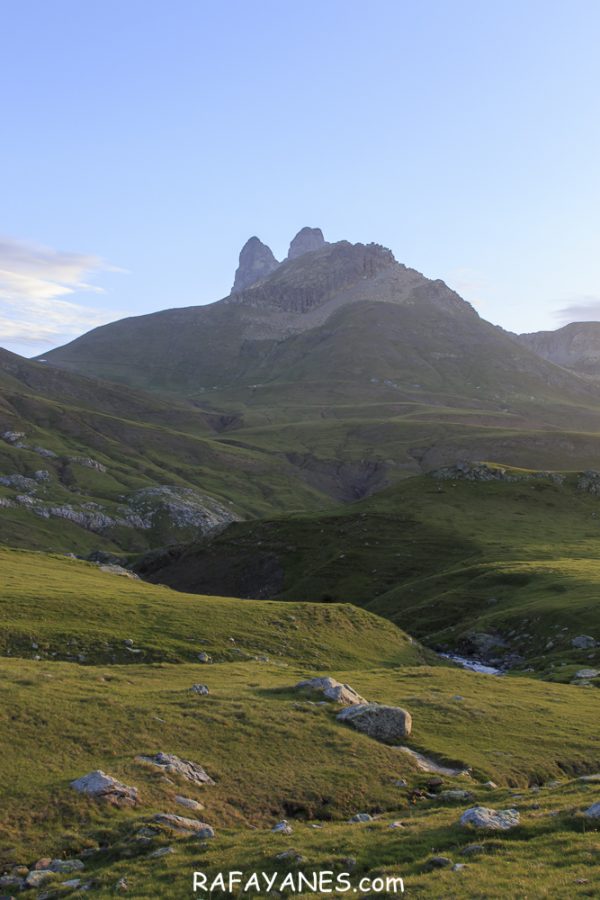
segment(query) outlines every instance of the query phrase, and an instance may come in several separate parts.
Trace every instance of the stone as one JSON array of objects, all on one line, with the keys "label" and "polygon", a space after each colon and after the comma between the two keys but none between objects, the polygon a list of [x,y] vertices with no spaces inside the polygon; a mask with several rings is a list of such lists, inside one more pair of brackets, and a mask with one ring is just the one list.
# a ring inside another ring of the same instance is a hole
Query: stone
[{"label": "stone", "polygon": [[450,858],[442,856],[437,856],[431,858],[426,864],[426,868],[432,869],[449,867],[453,865],[452,861]]},{"label": "stone", "polygon": [[494,781],[489,780],[483,784],[483,787],[487,788],[491,790],[496,789],[497,787],[496,783],[492,782]]},{"label": "stone", "polygon": [[347,707],[336,716],[337,720],[348,724],[363,733],[385,743],[394,743],[410,735],[412,727],[412,719],[410,713],[401,708],[376,704],[361,704]]},{"label": "stone", "polygon": [[115,887],[115,891],[119,893],[123,893],[129,891],[129,884],[127,878],[123,877],[117,881]]},{"label": "stone", "polygon": [[600,802],[597,802],[584,811],[584,815],[588,818],[595,819],[600,819]]},{"label": "stone", "polygon": [[232,293],[237,293],[245,290],[265,278],[278,268],[279,263],[268,246],[257,237],[253,235],[244,245],[239,255],[239,263],[235,275]]},{"label": "stone", "polygon": [[324,237],[320,228],[303,227],[291,241],[287,258],[290,260],[297,258],[309,252],[319,249],[325,245]]},{"label": "stone", "polygon": [[198,683],[191,686],[190,690],[196,694],[204,696],[209,694],[209,689],[207,685]]},{"label": "stone", "polygon": [[402,788],[404,788],[408,787],[408,782],[404,779],[398,779],[394,781],[395,786]]},{"label": "stone", "polygon": [[204,651],[203,651],[198,654],[198,661],[205,664],[209,663],[213,660],[212,659],[210,655]]},{"label": "stone", "polygon": [[116,779],[100,770],[96,770],[71,782],[71,787],[77,791],[95,797],[118,807],[135,806],[139,801],[139,794],[137,788],[125,785]]},{"label": "stone", "polygon": [[61,883],[61,887],[64,888],[77,889],[81,884],[81,879],[76,878],[65,881]]},{"label": "stone", "polygon": [[358,813],[349,819],[349,823],[363,823],[373,821],[373,817],[369,814],[365,813]]},{"label": "stone", "polygon": [[175,852],[174,848],[168,846],[166,847],[161,847],[155,850],[149,854],[149,858],[159,858],[171,854]]},{"label": "stone", "polygon": [[21,877],[14,875],[5,875],[0,877],[0,889],[9,888],[13,888],[17,890],[21,890],[25,884],[25,880]]},{"label": "stone", "polygon": [[600,670],[591,668],[585,668],[578,670],[575,674],[575,679],[592,679],[598,677],[600,674]]},{"label": "stone", "polygon": [[293,833],[293,829],[286,820],[282,820],[275,825],[271,830],[275,833],[279,833],[288,835]]},{"label": "stone", "polygon": [[[139,576],[133,572],[119,565],[109,564],[104,565],[100,565],[99,570],[104,573],[124,577],[135,580],[139,580]],[[130,646],[134,643],[132,642],[127,646]]]},{"label": "stone", "polygon": [[32,870],[26,878],[24,884],[25,888],[39,888],[56,878],[56,873],[48,869]]},{"label": "stone", "polygon": [[53,859],[48,867],[51,871],[62,874],[67,873],[71,873],[76,871],[80,871],[84,869],[84,863],[78,859],[69,859],[65,860],[57,859]]},{"label": "stone", "polygon": [[176,774],[190,782],[203,785],[205,784],[214,785],[215,783],[212,779],[201,766],[188,760],[182,759],[172,754],[167,754],[160,752],[152,756],[142,756],[136,757],[136,760],[153,766],[170,774]]},{"label": "stone", "polygon": [[279,861],[288,861],[293,862],[299,864],[304,862],[304,857],[297,851],[293,849],[288,849],[276,855],[275,859]]},{"label": "stone", "polygon": [[[600,773],[595,773],[597,774],[592,774],[588,775],[580,776],[578,780],[589,783],[595,783],[600,782]],[[559,784],[559,782],[556,783]]]},{"label": "stone", "polygon": [[346,706],[364,704],[369,703],[355,691],[350,685],[339,682],[333,678],[328,676],[323,676],[296,683],[296,689],[305,689],[320,692],[328,699]]},{"label": "stone", "polygon": [[32,868],[35,870],[45,870],[50,868],[52,862],[51,858],[41,858],[35,862]]},{"label": "stone", "polygon": [[457,789],[451,789],[443,791],[437,795],[438,799],[447,802],[454,802],[458,801],[463,802],[468,802],[473,800],[473,794],[467,790]]},{"label": "stone", "polygon": [[204,809],[203,805],[199,802],[191,798],[179,795],[176,795],[175,800],[177,803],[187,808],[194,810],[200,810]]},{"label": "stone", "polygon": [[456,871],[454,872],[465,870],[463,869],[467,868],[466,864],[462,863],[455,863],[452,867],[452,871]]},{"label": "stone", "polygon": [[403,823],[399,821],[395,821],[391,823],[390,823],[389,827],[395,829],[403,828],[405,827]]},{"label": "stone", "polygon": [[478,855],[486,852],[484,845],[480,844],[472,844],[465,847],[461,850],[461,854],[465,856]]},{"label": "stone", "polygon": [[465,827],[485,830],[504,831],[509,830],[519,825],[520,817],[519,812],[515,809],[510,809],[498,811],[488,808],[480,806],[469,808],[460,818],[460,824]]},{"label": "stone", "polygon": [[576,649],[589,649],[593,648],[597,646],[596,640],[592,637],[588,635],[579,635],[572,639],[571,642],[572,647]]},{"label": "stone", "polygon": [[201,839],[212,838],[215,836],[213,828],[206,823],[196,820],[172,814],[159,813],[153,816],[153,821],[160,825],[167,827],[176,832],[187,834],[193,834]]}]

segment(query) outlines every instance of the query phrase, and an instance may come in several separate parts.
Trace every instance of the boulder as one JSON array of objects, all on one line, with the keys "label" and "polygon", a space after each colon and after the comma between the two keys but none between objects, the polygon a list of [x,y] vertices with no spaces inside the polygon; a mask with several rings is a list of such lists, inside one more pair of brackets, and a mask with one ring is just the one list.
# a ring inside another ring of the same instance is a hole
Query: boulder
[{"label": "boulder", "polygon": [[176,774],[190,782],[203,785],[206,784],[212,785],[216,783],[213,780],[200,765],[190,761],[182,759],[172,754],[167,754],[160,752],[152,756],[142,756],[136,757],[137,761],[151,765],[170,774]]},{"label": "boulder", "polygon": [[369,703],[365,699],[358,694],[350,685],[339,682],[333,678],[328,676],[322,676],[299,682],[296,686],[297,689],[306,689],[322,693],[324,697],[330,700],[341,704],[345,706],[356,705],[363,705]]},{"label": "boulder", "polygon": [[596,640],[592,637],[588,635],[579,635],[572,639],[571,642],[572,647],[576,649],[590,649],[595,648],[597,644]]},{"label": "boulder", "polygon": [[412,719],[410,713],[401,708],[376,704],[361,704],[347,707],[336,716],[338,721],[345,722],[364,734],[382,742],[391,744],[409,736],[412,728]]},{"label": "boulder", "polygon": [[71,782],[71,787],[81,793],[87,794],[109,803],[114,806],[120,807],[135,806],[139,801],[139,796],[137,788],[125,785],[116,779],[100,770],[96,770]]},{"label": "boulder", "polygon": [[48,869],[32,870],[26,878],[24,884],[24,888],[38,888],[46,884],[56,878],[56,873]]},{"label": "boulder", "polygon": [[443,791],[437,795],[438,799],[449,802],[453,802],[457,801],[466,802],[474,800],[473,794],[468,791],[460,789],[450,789]]},{"label": "boulder", "polygon": [[193,685],[190,689],[193,692],[200,695],[209,695],[209,687],[205,684],[198,683]]},{"label": "boulder", "polygon": [[213,828],[206,823],[196,820],[172,814],[159,813],[153,816],[153,820],[158,824],[169,828],[174,831],[185,834],[193,834],[201,839],[212,838],[215,836]]},{"label": "boulder", "polygon": [[178,804],[190,809],[198,811],[204,808],[202,804],[192,798],[190,798],[180,795],[176,795],[175,800]]},{"label": "boulder", "polygon": [[584,811],[584,815],[588,818],[595,819],[600,819],[600,802],[597,802]]},{"label": "boulder", "polygon": [[514,809],[510,809],[497,811],[492,809],[480,806],[476,806],[469,809],[460,817],[460,824],[465,827],[484,830],[504,831],[509,830],[519,825],[520,817],[519,812]]},{"label": "boulder", "polygon": [[275,833],[279,833],[288,835],[293,833],[293,829],[286,820],[282,820],[274,826],[271,830]]},{"label": "boulder", "polygon": [[363,823],[372,821],[373,817],[369,814],[365,813],[357,813],[349,819],[349,823]]},{"label": "boulder", "polygon": [[600,674],[600,670],[591,668],[584,668],[577,671],[575,675],[575,679],[592,679],[598,677]]}]

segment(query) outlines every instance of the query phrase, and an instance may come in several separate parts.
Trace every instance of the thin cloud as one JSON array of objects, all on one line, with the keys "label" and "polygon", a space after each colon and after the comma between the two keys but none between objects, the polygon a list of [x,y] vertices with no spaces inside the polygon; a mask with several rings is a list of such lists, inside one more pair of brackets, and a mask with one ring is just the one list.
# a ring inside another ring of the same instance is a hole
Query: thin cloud
[{"label": "thin cloud", "polygon": [[120,271],[95,255],[61,251],[6,237],[0,237],[0,345],[16,342],[34,347],[56,343],[114,319],[118,313],[65,298],[78,293],[103,294],[103,289],[87,280],[100,272]]},{"label": "thin cloud", "polygon": [[580,297],[574,298],[570,304],[554,312],[554,316],[564,325],[569,323],[583,321],[600,321],[600,296],[594,295],[585,295]]}]

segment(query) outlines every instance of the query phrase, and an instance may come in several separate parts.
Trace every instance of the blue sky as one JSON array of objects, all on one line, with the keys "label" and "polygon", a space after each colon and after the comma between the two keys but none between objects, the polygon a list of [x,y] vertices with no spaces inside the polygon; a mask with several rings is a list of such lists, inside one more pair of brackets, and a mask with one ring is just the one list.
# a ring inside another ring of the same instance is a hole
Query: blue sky
[{"label": "blue sky", "polygon": [[228,294],[241,245],[255,233],[280,257],[301,225],[321,226],[328,240],[377,241],[389,246],[400,261],[448,282],[490,320],[517,332],[555,327],[569,320],[600,318],[600,53],[600,6],[597,2],[421,0],[305,0],[301,3],[266,0],[86,0],[1,0],[0,81],[1,101],[0,344],[32,356],[104,321],[168,307],[210,302]]}]

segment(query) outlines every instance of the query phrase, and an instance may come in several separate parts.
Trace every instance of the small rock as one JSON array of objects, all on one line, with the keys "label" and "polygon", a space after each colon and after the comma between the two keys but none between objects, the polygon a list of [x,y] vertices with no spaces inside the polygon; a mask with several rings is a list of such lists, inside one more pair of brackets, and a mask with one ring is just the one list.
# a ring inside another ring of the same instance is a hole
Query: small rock
[{"label": "small rock", "polygon": [[452,871],[461,871],[468,867],[463,863],[455,863],[452,867]]},{"label": "small rock", "polygon": [[41,869],[39,870],[34,870],[29,873],[24,883],[26,888],[39,888],[56,878],[56,873],[48,869]]},{"label": "small rock", "polygon": [[74,889],[79,887],[81,884],[81,879],[77,878],[65,881],[61,883],[61,887],[64,888]]},{"label": "small rock", "polygon": [[451,859],[447,857],[441,856],[437,856],[432,858],[426,863],[426,867],[430,869],[441,868],[452,866],[453,864]]},{"label": "small rock", "polygon": [[46,870],[50,868],[52,862],[51,858],[41,858],[35,862],[32,868],[35,870]]},{"label": "small rock", "polygon": [[18,865],[13,867],[11,874],[19,877],[24,878],[28,875],[29,871],[28,867],[24,865]]},{"label": "small rock", "polygon": [[509,830],[519,825],[520,818],[519,811],[512,809],[498,811],[488,808],[480,806],[476,806],[466,811],[460,818],[460,824],[466,827],[487,830]]},{"label": "small rock", "polygon": [[160,858],[166,855],[171,854],[175,852],[174,848],[169,846],[161,847],[155,850],[149,854],[149,858]]},{"label": "small rock", "polygon": [[188,834],[193,834],[201,839],[211,838],[215,837],[215,833],[212,827],[206,823],[172,814],[166,814],[161,813],[153,815],[153,820],[159,824],[181,833]]},{"label": "small rock", "polygon": [[115,891],[121,893],[127,892],[129,889],[129,883],[127,878],[123,877],[116,883],[115,887]]},{"label": "small rock", "polygon": [[396,787],[404,788],[408,787],[408,782],[404,779],[396,779],[394,783]]},{"label": "small rock", "polygon": [[328,699],[346,706],[362,704],[367,704],[367,701],[356,692],[350,685],[336,681],[333,677],[325,676],[303,681],[296,684],[296,689],[306,689],[320,692]]},{"label": "small rock", "polygon": [[395,821],[391,823],[390,823],[389,827],[395,829],[403,828],[405,827],[403,823],[399,821]]},{"label": "small rock", "polygon": [[77,859],[70,859],[64,860],[58,859],[54,859],[48,868],[57,873],[71,873],[76,871],[80,871],[84,869],[84,863]]},{"label": "small rock", "polygon": [[207,685],[198,683],[193,685],[190,689],[193,692],[200,695],[209,695],[209,689]]},{"label": "small rock", "polygon": [[0,877],[0,889],[9,888],[13,888],[17,890],[21,890],[25,884],[25,880],[22,878],[15,875],[5,875]]},{"label": "small rock", "polygon": [[575,679],[592,679],[598,677],[600,674],[600,670],[591,668],[585,668],[578,670],[575,674]]},{"label": "small rock", "polygon": [[480,844],[472,844],[465,847],[461,850],[461,854],[466,856],[477,855],[481,854],[486,852],[484,845]]},{"label": "small rock", "polygon": [[365,813],[358,813],[349,819],[349,823],[363,823],[372,821],[373,817],[369,814]]},{"label": "small rock", "polygon": [[288,835],[293,833],[293,829],[286,820],[282,820],[274,826],[271,830],[276,833],[288,834]]},{"label": "small rock", "polygon": [[468,791],[460,789],[450,789],[441,792],[437,795],[438,799],[448,802],[456,802],[454,801],[468,802],[473,800],[473,794]]},{"label": "small rock", "polygon": [[496,789],[497,787],[496,783],[490,780],[490,781],[485,782],[482,786],[491,790]]},{"label": "small rock", "polygon": [[571,640],[571,644],[573,648],[578,649],[590,649],[596,647],[596,640],[592,637],[588,635],[579,635]]},{"label": "small rock", "polygon": [[212,659],[210,655],[204,651],[203,651],[198,654],[198,661],[205,664],[209,663],[213,660]]},{"label": "small rock", "polygon": [[[600,773],[595,773],[597,774],[592,774],[588,775],[580,776],[578,780],[584,782],[591,783],[595,783],[600,782]],[[559,783],[557,781],[557,786]]]},{"label": "small rock", "polygon": [[179,795],[176,795],[175,800],[178,804],[193,810],[201,810],[205,807],[199,802],[191,798]]},{"label": "small rock", "polygon": [[289,861],[300,864],[300,863],[304,862],[304,857],[297,851],[293,849],[288,849],[276,855],[274,859],[281,861]]},{"label": "small rock", "polygon": [[600,818],[600,802],[597,802],[584,811],[583,815],[584,814],[587,818],[598,819]]}]

